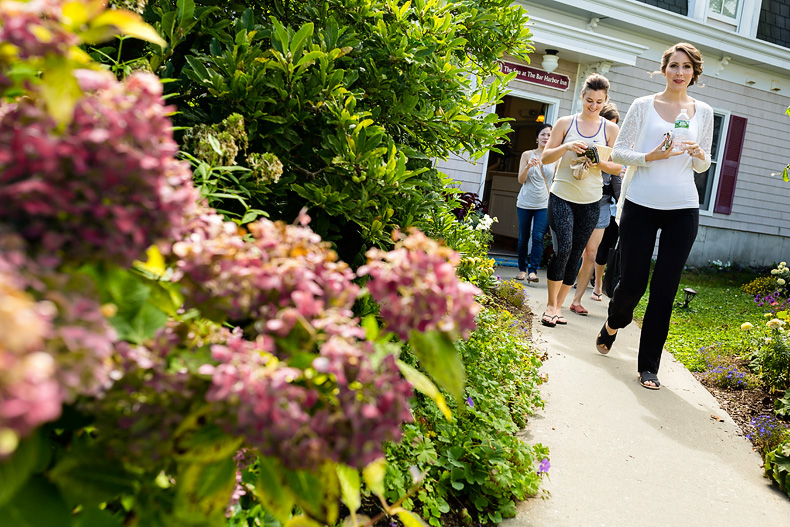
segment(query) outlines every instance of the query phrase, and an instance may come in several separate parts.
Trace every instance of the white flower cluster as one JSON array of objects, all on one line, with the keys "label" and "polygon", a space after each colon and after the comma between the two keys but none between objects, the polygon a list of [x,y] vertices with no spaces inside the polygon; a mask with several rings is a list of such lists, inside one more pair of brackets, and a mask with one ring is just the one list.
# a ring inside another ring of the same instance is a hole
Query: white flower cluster
[{"label": "white flower cluster", "polygon": [[788,268],[786,262],[782,261],[777,268],[772,270],[771,274],[777,276],[777,284],[780,286],[784,286],[790,278],[790,268]]},{"label": "white flower cluster", "polygon": [[491,217],[486,213],[480,220],[475,228],[477,230],[482,230],[486,231],[489,230],[494,222],[498,222],[498,219],[495,217]]},{"label": "white flower cluster", "polygon": [[731,266],[731,262],[729,261],[725,263],[724,263],[720,260],[716,259],[716,260],[709,261],[709,264],[719,270],[725,269],[729,269]]}]

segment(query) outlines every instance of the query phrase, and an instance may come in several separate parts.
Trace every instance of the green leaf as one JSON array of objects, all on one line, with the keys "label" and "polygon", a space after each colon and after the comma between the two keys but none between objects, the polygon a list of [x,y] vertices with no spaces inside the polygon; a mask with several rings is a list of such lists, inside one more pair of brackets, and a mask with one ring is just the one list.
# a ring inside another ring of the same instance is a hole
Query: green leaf
[{"label": "green leaf", "polygon": [[462,461],[463,457],[466,455],[466,451],[463,447],[459,446],[452,446],[448,451],[448,458],[451,464],[457,467],[466,467],[466,463]]},{"label": "green leaf", "polygon": [[186,55],[185,58],[190,67],[197,76],[196,80],[201,82],[206,83],[210,82],[211,75],[203,63],[197,58],[191,55]]},{"label": "green leaf", "polygon": [[361,327],[365,330],[366,338],[371,341],[375,341],[378,337],[380,331],[378,323],[374,315],[367,315],[361,322]]},{"label": "green leaf", "polygon": [[272,43],[273,48],[284,55],[289,48],[289,38],[287,29],[275,18],[271,16],[271,21],[272,21],[274,30],[273,34]]},{"label": "green leaf", "polygon": [[235,463],[231,455],[226,458],[213,463],[196,463],[180,464],[178,473],[176,477],[176,490],[173,511],[176,525],[222,525],[225,519],[224,512],[236,483],[235,474]]},{"label": "green leaf", "polygon": [[13,499],[0,509],[0,525],[4,527],[71,527],[71,521],[69,509],[58,492],[56,487],[39,475],[30,479],[22,489],[16,493]]},{"label": "green leaf", "polygon": [[195,494],[197,498],[202,499],[223,491],[228,485],[229,480],[235,480],[236,466],[234,459],[230,457],[226,459],[206,466],[203,470],[202,478],[198,483]]},{"label": "green leaf", "polygon": [[48,113],[61,125],[71,121],[76,103],[81,96],[82,92],[72,71],[72,67],[64,58],[48,59],[41,77],[43,82],[40,86],[41,95],[46,105]]},{"label": "green leaf", "polygon": [[122,527],[123,523],[123,519],[117,516],[112,515],[109,511],[97,509],[84,510],[77,515],[74,520],[73,527]]},{"label": "green leaf", "polygon": [[385,491],[384,480],[386,473],[386,461],[383,457],[367,465],[363,470],[363,478],[368,488],[375,494],[380,497],[383,497]]},{"label": "green leaf", "polygon": [[326,55],[324,52],[317,50],[315,51],[311,51],[305,54],[296,62],[296,66],[298,67],[303,65],[314,61]]},{"label": "green leaf", "polygon": [[398,360],[397,365],[406,380],[409,381],[416,390],[424,394],[433,400],[448,421],[452,421],[452,413],[447,405],[444,397],[440,391],[436,386],[428,377],[418,370],[407,364],[402,361]]},{"label": "green leaf", "polygon": [[15,452],[7,459],[0,462],[0,507],[10,500],[14,495],[27,481],[32,474],[36,466],[38,457],[44,454],[45,444],[41,432],[37,431],[34,435],[20,442]]},{"label": "green leaf", "polygon": [[117,315],[111,319],[111,323],[118,333],[120,339],[139,344],[154,336],[155,333],[167,323],[168,316],[163,312],[150,303],[146,303],[135,313],[128,317],[123,317]]},{"label": "green leaf", "polygon": [[446,390],[460,402],[463,398],[465,379],[465,372],[462,360],[453,342],[447,334],[436,331],[421,332],[411,331],[409,342],[418,358],[422,367],[434,380],[439,386]]},{"label": "green leaf", "polygon": [[355,512],[360,508],[361,504],[360,489],[361,491],[360,476],[358,470],[343,464],[336,464],[336,469],[340,485],[343,502],[349,509],[350,511]]},{"label": "green leaf", "polygon": [[306,516],[300,515],[301,516],[296,516],[290,519],[283,527],[322,527],[322,525]]},{"label": "green leaf", "polygon": [[217,155],[221,156],[223,155],[223,151],[219,142],[213,134],[208,134],[206,138],[209,144]]},{"label": "green leaf", "polygon": [[134,491],[135,476],[126,471],[119,461],[106,458],[101,452],[88,450],[77,454],[66,455],[52,470],[49,475],[51,480],[57,485],[63,495],[67,497],[72,504],[95,505]]},{"label": "green leaf", "polygon": [[340,486],[337,474],[332,463],[326,463],[314,472],[303,470],[290,470],[284,472],[285,481],[296,503],[310,517],[330,525],[336,521],[339,513],[338,503],[340,495]]},{"label": "green leaf", "polygon": [[398,511],[398,517],[405,527],[427,527],[427,524],[417,515],[410,511],[405,510]]},{"label": "green leaf", "polygon": [[189,23],[193,21],[195,8],[194,0],[177,0],[178,20],[180,29],[186,27]]},{"label": "green leaf", "polygon": [[283,483],[279,463],[273,459],[259,456],[258,460],[259,472],[258,477],[255,483],[255,495],[264,507],[282,523],[285,523],[291,515],[294,506],[294,502]]},{"label": "green leaf", "polygon": [[169,11],[163,15],[161,19],[160,26],[162,34],[173,40],[174,36],[174,30],[177,12],[178,11]]},{"label": "green leaf", "polygon": [[301,56],[303,47],[304,47],[306,41],[312,36],[314,29],[314,23],[306,23],[296,33],[291,40],[290,49],[292,60],[293,61],[297,60]]},{"label": "green leaf", "polygon": [[167,47],[167,44],[155,30],[143,21],[142,17],[136,13],[120,10],[107,10],[95,18],[89,25],[90,31],[100,30],[104,27],[108,26],[116,28],[124,35],[130,36],[156,44],[163,48]]}]

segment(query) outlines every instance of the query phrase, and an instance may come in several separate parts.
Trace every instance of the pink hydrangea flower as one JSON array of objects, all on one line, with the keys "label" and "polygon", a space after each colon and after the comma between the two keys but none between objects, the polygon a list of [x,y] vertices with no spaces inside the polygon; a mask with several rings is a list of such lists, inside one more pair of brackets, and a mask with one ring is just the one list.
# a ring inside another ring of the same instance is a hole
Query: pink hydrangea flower
[{"label": "pink hydrangea flower", "polygon": [[212,210],[205,209],[198,212],[188,223],[188,235],[173,245],[173,252],[178,258],[174,280],[181,281],[187,307],[200,307],[204,313],[235,321],[252,321],[255,333],[286,336],[299,324],[305,324],[332,334],[341,333],[346,336],[364,337],[364,332],[355,324],[349,324],[352,314],[351,310],[360,288],[351,282],[355,275],[346,264],[337,260],[337,255],[309,227],[284,224],[263,219],[248,226],[252,240],[246,241],[236,224],[224,220]]},{"label": "pink hydrangea flower", "polygon": [[373,297],[381,305],[381,315],[388,327],[404,340],[408,339],[411,331],[437,331],[460,334],[464,337],[476,327],[474,319],[481,309],[474,297],[482,292],[471,283],[461,281],[457,276],[455,270],[460,261],[458,253],[415,230],[398,242],[392,251],[386,252],[374,248],[367,251],[368,263],[357,271],[359,276],[370,275],[367,287]]},{"label": "pink hydrangea flower", "polygon": [[28,101],[12,104],[0,115],[0,140],[5,146],[0,152],[0,202],[7,204],[0,209],[0,222],[10,225],[28,241],[36,252],[59,255],[77,263],[89,260],[109,261],[125,266],[142,257],[149,245],[181,236],[184,215],[195,205],[198,195],[192,184],[188,163],[175,160],[178,147],[172,136],[172,125],[167,115],[173,110],[163,103],[161,85],[154,75],[135,73],[122,83],[116,82],[108,72],[77,71],[75,75],[87,93],[78,101],[72,121],[63,132],[41,108]]},{"label": "pink hydrangea flower", "polygon": [[237,330],[225,344],[212,346],[213,357],[220,363],[213,369],[211,386],[206,396],[207,400],[227,409],[233,417],[224,421],[226,427],[233,435],[242,435],[264,455],[276,456],[287,466],[294,468],[315,468],[328,459],[360,467],[382,456],[383,441],[399,440],[401,433],[400,424],[411,419],[408,402],[412,387],[400,375],[393,357],[389,355],[375,371],[370,360],[372,350],[370,343],[348,340],[341,337],[332,337],[321,347],[320,354],[314,361],[315,370],[329,376],[332,382],[313,383],[304,371],[281,362],[272,354],[273,342],[260,338],[254,342],[245,340]]},{"label": "pink hydrangea flower", "polygon": [[0,362],[0,430],[11,430],[17,437],[22,437],[41,424],[59,417],[63,403],[73,401],[80,395],[100,396],[112,383],[111,374],[115,367],[113,356],[117,335],[107,321],[98,302],[88,296],[90,291],[84,282],[56,271],[57,261],[50,258],[44,262],[28,258],[25,254],[25,244],[15,237],[2,235],[0,239]]}]

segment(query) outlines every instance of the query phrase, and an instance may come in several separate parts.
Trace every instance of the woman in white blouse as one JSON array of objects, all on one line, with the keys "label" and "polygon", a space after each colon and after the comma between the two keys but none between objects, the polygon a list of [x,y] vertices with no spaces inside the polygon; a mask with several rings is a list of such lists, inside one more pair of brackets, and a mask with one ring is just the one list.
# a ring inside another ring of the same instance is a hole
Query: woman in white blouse
[{"label": "woman in white blouse", "polygon": [[[664,52],[660,69],[666,80],[666,88],[660,93],[639,98],[631,106],[623,123],[612,154],[613,161],[629,166],[621,194],[620,242],[621,252],[621,277],[608,308],[608,318],[597,337],[596,346],[600,353],[608,353],[615,339],[617,330],[626,326],[632,321],[634,310],[647,288],[651,262],[659,229],[658,253],[650,287],[650,295],[642,327],[638,359],[638,369],[641,385],[649,389],[659,389],[660,383],[657,376],[662,351],[668,332],[673,303],[683,269],[696,236],[699,222],[699,199],[693,173],[704,172],[710,166],[713,128],[713,110],[709,105],[690,96],[687,90],[696,83],[702,72],[702,56],[692,44],[678,43]],[[678,150],[666,144],[665,134],[673,130],[675,119],[684,108],[691,118],[688,134]]]}]

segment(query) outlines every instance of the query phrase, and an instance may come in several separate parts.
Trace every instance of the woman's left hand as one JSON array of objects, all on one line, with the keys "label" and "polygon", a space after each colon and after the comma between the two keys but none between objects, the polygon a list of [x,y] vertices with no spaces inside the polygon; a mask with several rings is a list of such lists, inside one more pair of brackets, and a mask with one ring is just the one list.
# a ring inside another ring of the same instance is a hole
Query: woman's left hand
[{"label": "woman's left hand", "polygon": [[705,153],[703,149],[694,141],[687,140],[683,142],[684,148],[689,155],[696,158],[704,160],[705,158]]}]

